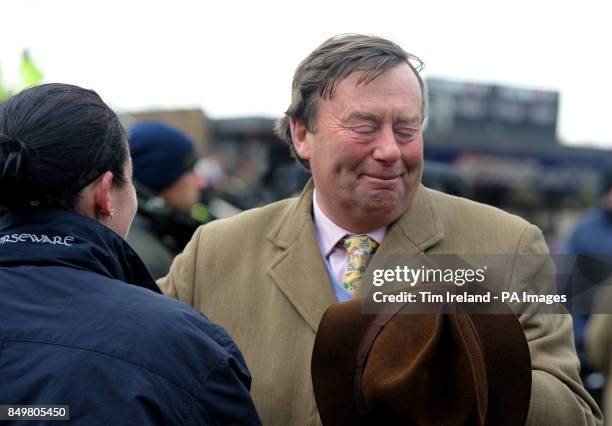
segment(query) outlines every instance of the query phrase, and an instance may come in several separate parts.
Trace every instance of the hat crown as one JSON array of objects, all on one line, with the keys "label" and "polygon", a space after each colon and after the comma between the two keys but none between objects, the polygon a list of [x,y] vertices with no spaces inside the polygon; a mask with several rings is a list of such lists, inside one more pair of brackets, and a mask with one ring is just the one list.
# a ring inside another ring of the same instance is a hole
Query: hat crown
[{"label": "hat crown", "polygon": [[[492,303],[476,314],[466,312],[461,305],[443,303],[428,307],[425,314],[421,305],[409,303],[385,304],[380,314],[362,314],[362,299],[331,305],[323,316],[316,336],[311,365],[315,397],[323,425],[346,425],[522,425],[526,422],[531,392],[531,361],[526,339],[517,317],[506,304]],[[436,291],[457,291],[450,286],[436,285]],[[423,290],[416,287],[409,291]]]}]

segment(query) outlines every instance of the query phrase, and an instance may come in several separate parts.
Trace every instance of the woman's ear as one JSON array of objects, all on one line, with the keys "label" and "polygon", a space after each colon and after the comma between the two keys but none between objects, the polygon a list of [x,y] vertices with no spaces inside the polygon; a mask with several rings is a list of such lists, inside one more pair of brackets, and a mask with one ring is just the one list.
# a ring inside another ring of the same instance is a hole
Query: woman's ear
[{"label": "woman's ear", "polygon": [[108,171],[101,175],[93,182],[83,189],[79,197],[78,203],[75,208],[76,212],[90,218],[98,221],[110,215],[111,211],[111,199],[110,190],[113,178],[112,172]]},{"label": "woman's ear", "polygon": [[93,197],[95,209],[97,214],[101,214],[105,216],[110,216],[112,211],[111,188],[113,180],[113,172],[107,171],[100,176],[92,185]]}]

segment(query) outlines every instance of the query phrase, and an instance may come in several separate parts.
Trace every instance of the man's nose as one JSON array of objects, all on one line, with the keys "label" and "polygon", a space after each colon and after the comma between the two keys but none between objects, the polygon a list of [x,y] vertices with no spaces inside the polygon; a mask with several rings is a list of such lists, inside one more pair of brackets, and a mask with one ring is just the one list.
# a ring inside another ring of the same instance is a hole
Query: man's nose
[{"label": "man's nose", "polygon": [[380,133],[376,141],[376,145],[373,154],[373,158],[379,161],[389,163],[396,163],[401,157],[401,152],[393,130],[391,127],[384,127]]}]

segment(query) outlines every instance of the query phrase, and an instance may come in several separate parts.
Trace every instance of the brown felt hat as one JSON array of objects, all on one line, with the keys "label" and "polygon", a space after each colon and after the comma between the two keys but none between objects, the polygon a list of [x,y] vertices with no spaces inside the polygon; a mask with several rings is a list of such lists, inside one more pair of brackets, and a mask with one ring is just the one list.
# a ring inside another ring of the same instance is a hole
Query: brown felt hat
[{"label": "brown felt hat", "polygon": [[[312,375],[315,397],[323,425],[524,425],[527,417],[531,388],[531,364],[529,350],[524,333],[515,314],[505,305],[495,302],[489,304],[495,314],[469,312],[460,305],[439,304],[427,313],[414,313],[413,304],[394,303],[385,305],[381,314],[362,314],[362,300],[354,300],[329,306],[321,321],[315,341],[312,359]],[[455,314],[444,314],[450,310]]]}]

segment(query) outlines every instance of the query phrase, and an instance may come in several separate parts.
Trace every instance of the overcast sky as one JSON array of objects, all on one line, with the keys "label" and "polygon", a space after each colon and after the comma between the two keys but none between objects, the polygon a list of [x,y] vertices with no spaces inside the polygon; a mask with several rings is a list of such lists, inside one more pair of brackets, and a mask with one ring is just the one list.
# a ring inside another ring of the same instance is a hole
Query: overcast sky
[{"label": "overcast sky", "polygon": [[612,57],[610,46],[612,33],[606,1],[559,2],[538,0],[494,1],[358,1],[313,0],[297,2],[248,1],[166,1],[150,2],[105,0],[101,2],[72,1],[6,0],[1,2],[0,68],[6,85],[16,82],[21,49],[28,47],[34,61],[44,72],[46,82],[67,82],[94,89],[117,111],[163,107],[200,107],[212,118],[252,115],[279,116],[289,104],[291,79],[297,63],[326,38],[338,33],[355,32],[379,35],[394,40],[407,50],[420,56],[426,65],[425,76],[557,90],[561,95],[559,138],[571,144],[587,144],[612,147],[612,128],[609,105],[612,99]]}]

